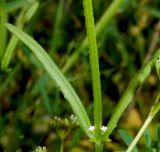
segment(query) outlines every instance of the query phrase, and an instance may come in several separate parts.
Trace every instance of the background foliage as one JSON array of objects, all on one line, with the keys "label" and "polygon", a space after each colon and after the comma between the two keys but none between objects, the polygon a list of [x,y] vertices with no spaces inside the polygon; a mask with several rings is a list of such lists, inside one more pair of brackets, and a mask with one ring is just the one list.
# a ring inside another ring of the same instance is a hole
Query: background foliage
[{"label": "background foliage", "polygon": [[[59,137],[56,132],[56,128],[50,124],[51,120],[56,116],[64,118],[72,114],[72,110],[54,83],[42,68],[40,64],[25,46],[21,42],[16,49],[10,66],[11,70],[8,72],[0,75],[0,105],[1,109],[0,126],[0,151],[12,152],[20,149],[25,152],[33,150],[37,145],[46,146],[48,151],[58,151],[60,142]],[[125,0],[124,5],[120,8],[112,21],[97,39],[98,44],[101,79],[103,103],[103,112],[104,124],[107,124],[109,118],[120,97],[128,85],[130,81],[144,62],[150,58],[152,53],[159,47],[160,19],[160,1],[144,0]],[[62,69],[69,59],[71,54],[78,48],[85,35],[85,28],[82,1],[67,0],[62,4],[60,0],[41,0],[37,11],[29,23],[25,25],[25,31],[34,37],[52,57],[59,67]],[[110,151],[123,150],[126,148],[118,131],[118,129],[122,128],[134,136],[137,132],[148,114],[153,96],[159,91],[158,79],[154,70],[138,93],[132,104],[125,113],[114,133],[111,137],[112,142],[106,144]],[[89,65],[88,50],[84,50],[79,56],[73,67],[65,74],[67,78],[73,85],[84,104],[91,118],[93,119],[93,111],[91,78]],[[65,142],[65,151],[93,151],[93,146],[79,128],[72,129]],[[98,0],[100,1],[93,0],[95,21],[96,23],[112,1]],[[21,8],[10,11],[8,21],[14,25]],[[151,134],[154,140],[155,125],[159,122],[158,116],[150,126]],[[138,146],[140,150],[144,151],[144,144],[145,140],[141,139]],[[61,4],[62,11],[57,11]],[[14,1],[18,3],[22,0]],[[8,0],[7,3],[12,2]]]}]

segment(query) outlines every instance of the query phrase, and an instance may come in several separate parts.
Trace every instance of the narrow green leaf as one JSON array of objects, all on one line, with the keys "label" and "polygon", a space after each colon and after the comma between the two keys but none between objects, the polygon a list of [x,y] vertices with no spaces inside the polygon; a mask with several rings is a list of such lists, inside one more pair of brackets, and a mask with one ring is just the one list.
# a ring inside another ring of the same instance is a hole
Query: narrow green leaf
[{"label": "narrow green leaf", "polygon": [[9,42],[3,57],[2,59],[1,68],[3,71],[6,71],[11,60],[11,58],[13,55],[13,53],[17,45],[18,41],[17,37],[13,36],[13,38],[12,36]]},{"label": "narrow green leaf", "polygon": [[[119,132],[122,139],[127,146],[129,146],[133,139],[128,133],[127,131],[120,129]],[[138,152],[138,150],[136,146],[135,146],[133,150],[133,152]]]},{"label": "narrow green leaf", "polygon": [[160,123],[158,126],[157,124],[156,131],[156,140],[159,141],[160,141]]},{"label": "narrow green leaf", "polygon": [[153,7],[149,6],[145,6],[147,7],[144,7],[144,11],[145,11],[151,15],[152,17],[160,19],[158,18],[160,18],[160,14],[159,9],[155,8],[152,6]]},{"label": "narrow green leaf", "polygon": [[[18,27],[22,29],[25,23],[29,22],[29,21],[32,17],[36,11],[39,5],[39,3],[37,2],[35,3],[34,3],[30,6],[26,7],[28,8],[23,8],[17,20],[17,23],[16,23]],[[17,37],[13,36],[12,36],[9,42],[5,52],[3,56],[2,62],[1,65],[1,69],[5,71],[6,71],[8,67],[12,57],[15,49],[18,43],[18,41]]]},{"label": "narrow green leaf", "polygon": [[151,141],[152,143],[151,138],[150,131],[147,129],[144,133],[144,137],[146,144],[147,147],[151,147]]},{"label": "narrow green leaf", "polygon": [[[107,132],[104,133],[104,138],[107,140],[109,136],[117,126],[118,121],[122,115],[124,111],[131,102],[134,97],[136,94],[137,89],[142,85],[151,72],[152,69],[155,64],[155,62],[160,55],[160,49],[156,51],[152,57],[151,60],[146,63],[145,62],[139,71],[132,80],[129,84],[128,88],[126,90],[123,94],[116,107],[113,113],[113,114],[110,119],[107,126],[108,128]],[[152,112],[152,116],[153,118],[159,109],[160,107],[160,104],[150,112]],[[157,100],[159,101],[159,99],[157,96]]]},{"label": "narrow green leaf", "polygon": [[51,114],[52,109],[51,108],[49,97],[46,91],[44,86],[42,85],[41,84],[40,89],[43,99],[44,103],[44,105],[49,114]]},{"label": "narrow green leaf", "polygon": [[8,30],[12,33],[19,39],[27,46],[31,49],[32,53],[36,56],[41,63],[52,79],[54,79],[57,84],[64,95],[64,96],[71,106],[74,112],[78,118],[79,120],[79,122],[82,128],[86,133],[87,135],[91,137],[91,134],[88,129],[90,126],[90,121],[82,103],[78,96],[73,88],[63,75],[56,65],[50,57],[40,45],[32,38],[24,32],[12,25],[8,23],[7,22],[6,26]]},{"label": "narrow green leaf", "polygon": [[33,16],[34,15],[38,8],[39,4],[40,3],[37,2],[33,3],[33,6],[32,4],[26,13],[25,16],[25,22],[29,22],[30,20]]},{"label": "narrow green leaf", "polygon": [[62,41],[62,34],[60,33],[62,33],[61,29],[62,31],[62,27],[64,23],[63,24],[64,20],[63,21],[64,13],[64,7],[65,5],[64,0],[60,0],[60,1],[57,7],[56,20],[55,18],[54,22],[53,37],[51,41],[51,48],[49,52],[49,55],[52,57],[56,51],[58,47],[58,45],[59,47]]},{"label": "narrow green leaf", "polygon": [[29,0],[13,0],[15,1],[8,2],[6,5],[6,10],[7,12],[11,12],[16,10],[28,4],[29,2]]}]

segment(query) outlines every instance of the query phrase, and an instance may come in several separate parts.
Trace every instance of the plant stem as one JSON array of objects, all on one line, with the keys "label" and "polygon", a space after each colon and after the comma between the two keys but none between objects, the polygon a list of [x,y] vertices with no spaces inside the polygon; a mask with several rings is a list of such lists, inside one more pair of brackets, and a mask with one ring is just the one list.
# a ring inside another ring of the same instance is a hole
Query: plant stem
[{"label": "plant stem", "polygon": [[97,48],[96,37],[95,33],[94,24],[93,10],[92,5],[92,0],[83,0],[84,12],[86,24],[87,36],[89,44],[90,63],[91,68],[92,82],[93,87],[94,105],[94,121],[95,127],[98,133],[102,124],[102,111],[101,94],[100,76],[99,67],[98,55]]},{"label": "plant stem", "polygon": [[112,116],[111,117],[107,126],[108,126],[108,130],[105,132],[104,137],[107,141],[110,134],[111,134],[116,127],[118,122],[118,121],[122,115],[124,111],[130,103],[135,95],[138,87],[143,83],[150,73],[152,68],[153,67],[154,67],[156,59],[160,56],[160,50],[158,50],[153,56],[150,61],[143,65],[142,67],[134,78],[133,78],[128,87],[122,96],[117,106],[116,107],[115,111],[114,111]]},{"label": "plant stem", "polygon": [[151,112],[150,112],[148,117],[147,118],[145,122],[136,136],[132,142],[129,146],[126,152],[131,152],[133,149],[135,145],[136,145],[143,133],[146,129],[154,117],[160,109],[160,102],[159,104],[160,97],[160,93],[159,93],[156,98],[156,99],[155,103],[151,109]]},{"label": "plant stem", "polygon": [[61,139],[60,152],[63,152],[64,146],[64,139]]},{"label": "plant stem", "polygon": [[[106,10],[100,19],[97,23],[95,27],[95,31],[97,36],[101,36],[100,35],[103,31],[108,25],[117,12],[117,11],[124,2],[124,0],[114,0],[111,4]],[[87,45],[87,37],[85,37],[78,49],[74,51],[73,55],[71,56],[70,57],[68,61],[67,59],[67,62],[64,67],[63,66],[62,72],[65,73],[73,66],[75,62],[78,58],[80,53],[86,49]]]},{"label": "plant stem", "polygon": [[131,152],[135,146],[142,135],[145,130],[148,126],[152,120],[152,117],[148,116],[148,117],[140,130],[132,142],[129,146],[126,152]]},{"label": "plant stem", "polygon": [[101,141],[97,141],[95,144],[95,152],[102,152],[103,150],[103,143]]}]

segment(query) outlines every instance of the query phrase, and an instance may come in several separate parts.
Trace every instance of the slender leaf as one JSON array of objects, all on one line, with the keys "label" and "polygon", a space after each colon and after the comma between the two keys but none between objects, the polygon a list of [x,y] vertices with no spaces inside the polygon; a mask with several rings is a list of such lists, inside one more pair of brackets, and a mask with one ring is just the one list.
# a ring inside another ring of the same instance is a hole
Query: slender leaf
[{"label": "slender leaf", "polygon": [[[17,26],[22,29],[25,23],[29,22],[29,21],[32,17],[36,11],[39,5],[39,3],[37,2],[35,3],[34,3],[26,8],[23,8],[17,20]],[[12,36],[9,42],[5,52],[3,56],[2,62],[1,65],[2,70],[5,70],[6,71],[12,58],[14,51],[18,43],[18,41],[17,37],[13,36]],[[28,7],[30,7],[29,9]]]},{"label": "slender leaf", "polygon": [[50,57],[40,45],[32,38],[24,32],[12,25],[8,23],[6,23],[6,26],[8,30],[12,33],[19,39],[27,46],[31,49],[32,53],[36,56],[41,63],[52,79],[54,79],[57,84],[64,95],[64,96],[71,106],[74,112],[78,118],[79,120],[79,122],[82,128],[87,134],[87,135],[91,137],[91,134],[88,129],[90,125],[90,121],[82,103],[78,96],[73,88],[66,79],[53,61]]},{"label": "slender leaf", "polygon": [[[127,146],[129,146],[133,139],[127,132],[127,131],[120,129],[119,132],[122,139]],[[138,150],[136,146],[135,146],[133,150],[133,152],[138,152]]]},{"label": "slender leaf", "polygon": [[25,22],[29,22],[37,10],[39,6],[39,4],[40,3],[37,2],[33,3],[27,11],[25,15]]},{"label": "slender leaf", "polygon": [[160,18],[160,14],[159,9],[154,8],[154,7],[147,6],[143,9],[153,17],[158,18]]},{"label": "slender leaf", "polygon": [[48,97],[46,90],[44,89],[46,88],[42,86],[44,85],[40,86],[40,90],[44,101],[44,105],[49,114],[51,114],[52,109],[51,108],[49,96]]},{"label": "slender leaf", "polygon": [[150,131],[147,129],[144,133],[144,137],[146,144],[147,147],[151,147],[151,141],[152,143],[151,138]]},{"label": "slender leaf", "polygon": [[157,124],[156,131],[156,140],[159,141],[160,141],[160,123],[158,126]]},{"label": "slender leaf", "polygon": [[29,2],[29,0],[13,0],[15,1],[8,2],[6,5],[6,10],[7,12],[11,12],[16,10],[28,4]]},{"label": "slender leaf", "polygon": [[64,5],[65,7],[64,2],[64,0],[60,0],[60,1],[57,7],[56,19],[54,21],[55,23],[54,24],[53,37],[51,41],[51,48],[49,52],[50,55],[53,56],[57,49],[60,44],[61,44],[62,40],[62,33],[61,35],[62,31],[61,32],[63,23],[64,19],[63,21],[64,13]]}]

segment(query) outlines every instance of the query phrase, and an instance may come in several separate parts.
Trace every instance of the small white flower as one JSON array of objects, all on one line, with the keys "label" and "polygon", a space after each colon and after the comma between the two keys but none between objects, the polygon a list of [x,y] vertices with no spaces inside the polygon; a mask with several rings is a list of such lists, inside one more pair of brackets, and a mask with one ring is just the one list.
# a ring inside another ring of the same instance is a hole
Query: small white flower
[{"label": "small white flower", "polygon": [[77,117],[75,115],[71,114],[70,119],[74,121],[77,121]]},{"label": "small white flower", "polygon": [[90,126],[89,129],[89,131],[94,131],[95,127],[94,126]]},{"label": "small white flower", "polygon": [[46,147],[43,147],[43,150],[46,150]]},{"label": "small white flower", "polygon": [[72,119],[74,119],[75,117],[72,113],[70,117]]},{"label": "small white flower", "polygon": [[108,129],[107,128],[106,126],[103,126],[99,129],[102,129],[100,130],[104,132]]}]

